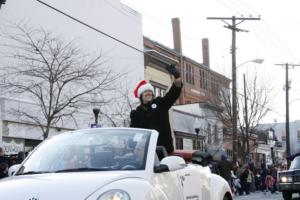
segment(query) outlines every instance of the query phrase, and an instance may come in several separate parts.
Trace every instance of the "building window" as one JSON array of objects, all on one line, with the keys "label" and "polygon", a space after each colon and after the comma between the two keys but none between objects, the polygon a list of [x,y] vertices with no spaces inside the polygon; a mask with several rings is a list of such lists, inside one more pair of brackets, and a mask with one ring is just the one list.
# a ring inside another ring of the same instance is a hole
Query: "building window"
[{"label": "building window", "polygon": [[211,77],[210,82],[210,89],[212,94],[214,94],[214,79],[215,78]]},{"label": "building window", "polygon": [[207,73],[205,71],[200,69],[200,88],[206,90],[207,90]]},{"label": "building window", "polygon": [[220,96],[220,82],[217,82],[216,85],[216,96]]},{"label": "building window", "polygon": [[214,127],[214,141],[216,144],[219,143],[218,130],[218,128],[216,124]]},{"label": "building window", "polygon": [[191,64],[186,64],[185,70],[185,74],[186,82],[190,84],[194,85],[195,81],[194,83],[194,70],[193,66],[189,65]]},{"label": "building window", "polygon": [[297,130],[297,140],[300,141],[300,130]]},{"label": "building window", "polygon": [[176,149],[183,149],[183,138],[176,138]]},{"label": "building window", "polygon": [[203,151],[203,140],[195,140],[197,139],[193,140],[193,149],[195,150],[199,150]]},{"label": "building window", "polygon": [[212,81],[212,94],[216,96],[217,96],[217,92],[218,94],[217,89],[217,84],[216,79],[213,78]]},{"label": "building window", "polygon": [[207,131],[208,140],[208,144],[212,144],[212,139],[211,130],[211,126],[212,125],[208,124]]},{"label": "building window", "polygon": [[226,155],[230,158],[234,157],[233,156],[233,151],[229,149],[226,149]]},{"label": "building window", "polygon": [[162,97],[165,96],[167,90],[167,86],[164,85],[160,83],[152,81],[151,79],[150,82],[154,89],[154,93],[155,97],[160,97],[158,96]]},{"label": "building window", "polygon": [[153,85],[154,89],[154,93],[155,97],[161,96],[159,97],[161,97],[165,96],[166,92],[166,89],[164,88],[159,87],[155,85]]}]

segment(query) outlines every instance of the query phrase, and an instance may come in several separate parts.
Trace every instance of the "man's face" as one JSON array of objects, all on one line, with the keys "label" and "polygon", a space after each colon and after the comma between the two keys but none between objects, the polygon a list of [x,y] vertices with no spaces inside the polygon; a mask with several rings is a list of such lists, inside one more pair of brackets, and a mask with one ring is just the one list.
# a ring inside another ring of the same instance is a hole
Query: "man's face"
[{"label": "man's face", "polygon": [[145,104],[152,101],[154,97],[153,92],[149,90],[148,90],[143,93],[142,94],[142,100],[144,104]]}]

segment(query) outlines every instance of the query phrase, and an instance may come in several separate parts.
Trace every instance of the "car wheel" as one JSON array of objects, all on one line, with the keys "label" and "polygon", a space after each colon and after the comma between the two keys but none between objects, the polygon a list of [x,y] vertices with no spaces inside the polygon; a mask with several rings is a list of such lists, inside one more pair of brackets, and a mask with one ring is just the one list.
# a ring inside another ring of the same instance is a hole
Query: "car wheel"
[{"label": "car wheel", "polygon": [[292,198],[292,193],[288,191],[282,191],[282,193],[284,200],[291,200]]}]

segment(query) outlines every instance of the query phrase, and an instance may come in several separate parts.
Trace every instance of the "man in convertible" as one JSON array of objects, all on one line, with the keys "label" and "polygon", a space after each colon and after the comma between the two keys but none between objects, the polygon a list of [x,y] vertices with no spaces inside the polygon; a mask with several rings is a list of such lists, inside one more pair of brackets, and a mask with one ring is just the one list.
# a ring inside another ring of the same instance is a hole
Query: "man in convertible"
[{"label": "man in convertible", "polygon": [[158,142],[157,145],[165,147],[168,153],[174,152],[174,149],[171,131],[169,120],[169,115],[168,111],[175,102],[179,98],[183,84],[182,83],[178,69],[174,65],[170,65],[165,68],[173,77],[173,83],[170,89],[164,97],[154,97],[154,89],[152,85],[144,80],[139,83],[135,89],[134,92],[135,97],[140,99],[140,105],[134,110],[130,113],[131,123],[131,127],[140,128],[153,129],[159,132]]}]

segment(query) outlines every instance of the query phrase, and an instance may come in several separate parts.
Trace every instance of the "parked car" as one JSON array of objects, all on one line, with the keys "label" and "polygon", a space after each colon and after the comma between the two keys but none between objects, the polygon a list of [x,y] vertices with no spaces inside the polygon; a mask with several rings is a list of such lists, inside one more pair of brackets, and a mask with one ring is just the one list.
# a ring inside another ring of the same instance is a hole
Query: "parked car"
[{"label": "parked car", "polygon": [[294,158],[288,171],[283,171],[278,173],[279,185],[279,191],[281,191],[285,200],[291,200],[292,198],[292,194],[295,193],[299,193],[300,196],[300,156],[298,156]]},{"label": "parked car", "polygon": [[95,128],[64,133],[48,139],[41,144],[28,156],[22,164],[13,166],[11,170],[12,176],[0,181],[0,199],[21,200],[28,199],[51,200],[55,199],[90,200],[184,200],[228,200],[232,199],[230,188],[226,181],[219,176],[211,173],[209,167],[204,167],[198,164],[192,163],[187,164],[183,158],[179,156],[160,155],[160,161],[157,155],[156,148],[158,133],[153,130],[124,128]]}]

